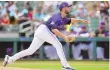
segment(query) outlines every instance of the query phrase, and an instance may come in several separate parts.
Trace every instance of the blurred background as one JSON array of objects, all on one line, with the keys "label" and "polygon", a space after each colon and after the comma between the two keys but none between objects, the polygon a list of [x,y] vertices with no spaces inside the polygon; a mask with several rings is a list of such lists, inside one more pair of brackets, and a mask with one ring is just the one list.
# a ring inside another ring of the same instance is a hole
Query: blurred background
[{"label": "blurred background", "polygon": [[[107,1],[82,1],[84,2],[78,1],[69,1],[68,3],[73,5],[71,8],[70,14],[67,16],[70,17],[81,19],[85,19],[89,21],[89,24],[85,25],[85,24],[78,23],[80,24],[74,23],[72,26],[68,25],[65,26],[65,30],[61,32],[63,32],[65,34],[70,34],[76,37],[77,37],[76,41],[68,44],[63,40],[59,38],[63,46],[65,54],[67,58],[67,59],[78,60],[108,60],[109,58],[109,35],[110,37],[109,28],[109,15],[110,11],[109,6],[109,2]],[[32,40],[34,33],[35,30],[39,24],[42,24],[48,20],[54,13],[59,12],[59,10],[57,6],[59,5],[60,1],[24,1],[0,1],[0,58],[2,59],[7,54],[11,56],[18,52],[27,48],[28,48]],[[54,47],[51,45],[47,43],[44,43],[40,49],[36,51],[33,55],[22,58],[23,59],[40,59],[42,60],[46,59],[53,60],[57,60],[58,58],[58,56]]]}]

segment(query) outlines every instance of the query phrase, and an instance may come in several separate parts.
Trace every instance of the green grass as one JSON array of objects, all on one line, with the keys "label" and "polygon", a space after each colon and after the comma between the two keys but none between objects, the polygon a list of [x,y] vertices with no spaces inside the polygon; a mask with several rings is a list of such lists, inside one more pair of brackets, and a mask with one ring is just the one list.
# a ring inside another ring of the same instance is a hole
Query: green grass
[{"label": "green grass", "polygon": [[[17,61],[14,63],[7,66],[10,67],[14,67],[27,68],[32,68],[45,69],[59,70],[61,70],[61,66],[60,61],[40,61],[36,60],[38,61]],[[68,61],[72,67],[76,68],[78,70],[109,70],[109,65],[108,67],[109,63],[108,61]],[[0,64],[1,66],[1,61]]]}]

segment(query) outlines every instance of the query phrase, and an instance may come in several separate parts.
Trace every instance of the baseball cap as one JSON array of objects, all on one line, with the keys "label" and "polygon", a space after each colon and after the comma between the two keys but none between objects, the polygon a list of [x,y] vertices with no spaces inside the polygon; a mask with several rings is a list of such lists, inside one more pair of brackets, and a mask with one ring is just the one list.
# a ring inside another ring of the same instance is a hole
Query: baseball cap
[{"label": "baseball cap", "polygon": [[100,22],[100,25],[105,25],[105,22],[101,21],[103,22]]},{"label": "baseball cap", "polygon": [[60,10],[65,7],[71,7],[73,5],[69,5],[68,2],[62,2],[62,3],[58,5],[58,7]]},{"label": "baseball cap", "polygon": [[86,26],[82,25],[84,26],[81,26],[82,29],[86,29]]},{"label": "baseball cap", "polygon": [[104,29],[104,26],[100,25],[99,28],[100,29]]}]

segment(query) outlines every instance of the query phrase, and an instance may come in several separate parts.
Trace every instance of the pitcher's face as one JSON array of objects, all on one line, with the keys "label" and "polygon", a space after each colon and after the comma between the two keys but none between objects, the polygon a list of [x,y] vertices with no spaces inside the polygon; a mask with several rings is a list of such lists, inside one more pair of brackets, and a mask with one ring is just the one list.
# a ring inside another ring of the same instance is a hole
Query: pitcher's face
[{"label": "pitcher's face", "polygon": [[65,14],[69,14],[70,12],[70,7],[65,7]]}]

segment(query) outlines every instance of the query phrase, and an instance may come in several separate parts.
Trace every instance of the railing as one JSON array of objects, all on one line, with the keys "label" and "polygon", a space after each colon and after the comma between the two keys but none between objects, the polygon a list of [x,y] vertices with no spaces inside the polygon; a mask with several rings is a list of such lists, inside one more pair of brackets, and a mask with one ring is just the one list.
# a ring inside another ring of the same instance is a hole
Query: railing
[{"label": "railing", "polygon": [[24,22],[19,25],[19,32],[21,33],[25,33],[27,38],[28,37],[33,33],[32,21],[26,21],[28,22]]}]

